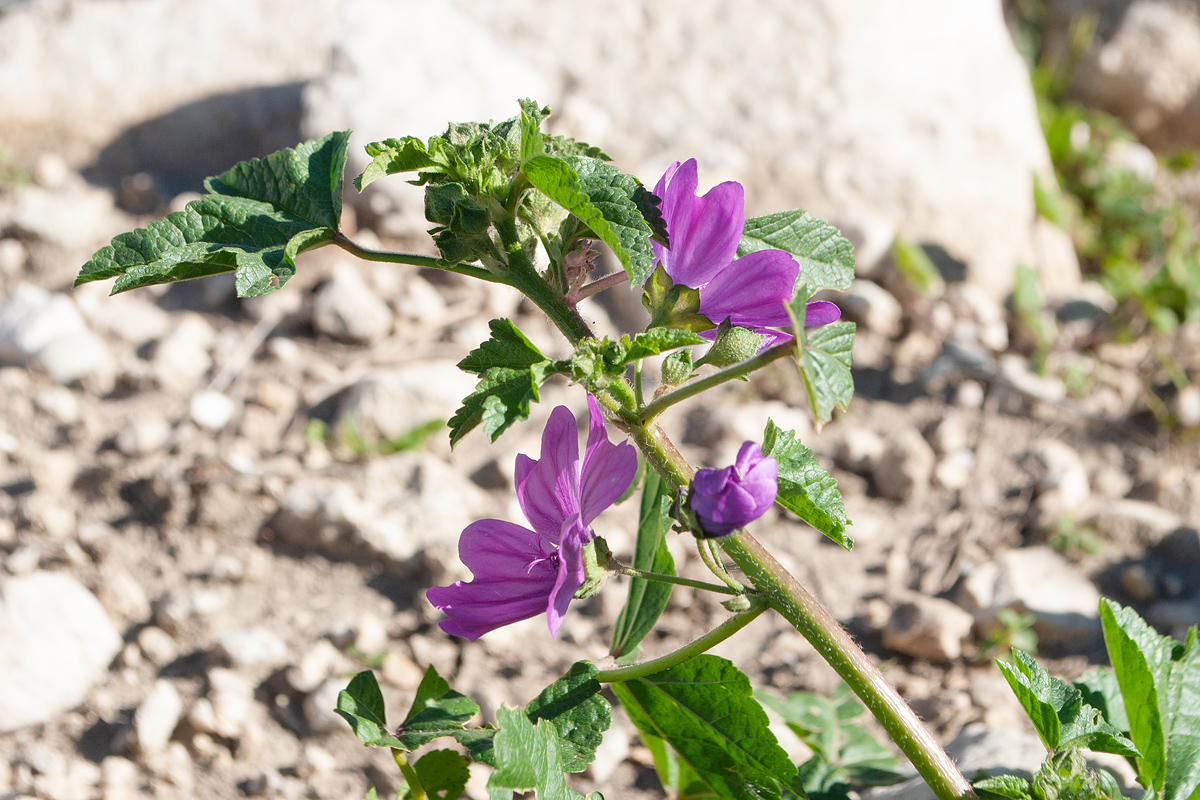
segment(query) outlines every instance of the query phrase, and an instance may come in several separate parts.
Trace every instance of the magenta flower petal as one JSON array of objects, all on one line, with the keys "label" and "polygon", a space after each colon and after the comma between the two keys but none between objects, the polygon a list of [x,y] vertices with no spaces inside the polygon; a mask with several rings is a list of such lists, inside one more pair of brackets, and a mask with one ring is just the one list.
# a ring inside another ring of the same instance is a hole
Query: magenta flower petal
[{"label": "magenta flower petal", "polygon": [[459,543],[460,556],[475,576],[471,582],[459,581],[447,587],[432,587],[426,593],[429,602],[448,616],[438,624],[448,633],[474,640],[488,631],[541,613],[546,610],[546,602],[558,579],[558,552],[536,532],[515,524],[498,520],[486,519],[471,524],[464,530]]},{"label": "magenta flower petal", "polygon": [[552,411],[543,433],[540,459],[536,461],[519,455],[516,464],[516,493],[523,512],[535,530],[557,543],[562,520],[580,512],[578,436],[575,418],[566,406],[559,406]]},{"label": "magenta flower petal", "polygon": [[658,183],[655,192],[663,201],[661,208],[671,244],[669,251],[654,243],[654,254],[674,281],[695,288],[702,286],[728,265],[736,254],[744,223],[744,188],[737,182],[724,182],[700,197],[694,195],[698,184],[697,163],[694,158],[679,165],[673,165]]},{"label": "magenta flower petal", "polygon": [[841,315],[841,309],[834,303],[827,301],[816,301],[807,303],[806,310],[805,326],[809,327],[828,324],[838,320]]},{"label": "magenta flower petal", "polygon": [[710,536],[725,536],[763,515],[776,499],[778,466],[774,459],[763,455],[758,444],[746,441],[740,449],[734,465],[722,469],[710,468],[701,469],[694,475],[689,503],[705,533]]},{"label": "magenta flower petal", "polygon": [[581,521],[577,514],[563,523],[563,530],[558,562],[558,571],[555,582],[551,590],[546,610],[548,626],[552,636],[556,636],[570,602],[586,578],[583,556],[583,550],[595,536]]},{"label": "magenta flower petal", "polygon": [[589,433],[581,473],[582,522],[584,526],[589,526],[602,510],[610,506],[626,491],[637,473],[637,453],[629,443],[612,444],[608,439],[599,405],[589,394]]},{"label": "magenta flower petal", "polygon": [[734,325],[751,328],[788,326],[790,322],[785,305],[792,299],[799,265],[789,254],[779,250],[761,250],[749,254],[731,263],[700,290],[700,312],[717,324],[729,317]]}]

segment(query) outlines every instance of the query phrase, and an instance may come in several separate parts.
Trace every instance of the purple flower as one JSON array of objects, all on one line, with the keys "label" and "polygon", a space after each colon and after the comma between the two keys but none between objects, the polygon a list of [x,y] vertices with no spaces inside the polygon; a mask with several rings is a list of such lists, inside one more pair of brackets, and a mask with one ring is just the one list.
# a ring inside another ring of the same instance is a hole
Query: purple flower
[{"label": "purple flower", "polygon": [[[749,328],[764,336],[763,347],[788,339],[791,335],[771,328],[790,328],[791,322],[784,305],[793,299],[800,266],[791,255],[781,250],[760,250],[735,259],[745,221],[743,186],[736,182],[726,182],[697,197],[698,176],[696,159],[673,164],[656,185],[655,193],[662,201],[661,208],[671,246],[670,250],[652,241],[656,263],[660,263],[674,282],[700,290],[700,312],[717,325],[729,317],[733,325]],[[807,304],[805,325],[824,325],[840,318],[840,311],[834,303],[820,301]]]},{"label": "purple flower", "polygon": [[708,468],[698,470],[693,479],[690,505],[705,533],[713,537],[726,536],[763,515],[776,499],[778,466],[774,458],[764,456],[758,443],[747,441],[741,447],[734,465],[722,469]]},{"label": "purple flower", "polygon": [[542,436],[540,460],[517,455],[515,474],[518,501],[532,528],[489,518],[472,523],[462,532],[459,544],[459,556],[475,577],[469,582],[459,581],[447,587],[433,587],[426,592],[429,602],[449,617],[438,624],[447,633],[473,640],[493,629],[546,612],[551,634],[556,636],[570,601],[585,581],[583,550],[594,537],[589,524],[628,488],[637,470],[637,454],[629,443],[613,444],[608,440],[598,403],[589,396],[589,429],[584,459],[580,465],[576,419],[564,405],[553,410]]}]

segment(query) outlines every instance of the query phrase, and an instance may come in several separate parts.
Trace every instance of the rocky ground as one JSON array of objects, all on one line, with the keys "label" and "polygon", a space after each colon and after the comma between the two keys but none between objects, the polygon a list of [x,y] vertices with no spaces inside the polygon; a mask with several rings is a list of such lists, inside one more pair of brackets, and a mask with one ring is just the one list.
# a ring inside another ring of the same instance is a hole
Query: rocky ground
[{"label": "rocky ground", "polygon": [[[80,264],[109,237],[186,202],[159,173],[135,173],[100,186],[83,180],[87,165],[50,141],[22,156],[0,186],[0,727],[0,798],[260,797],[360,798],[369,784],[394,788],[397,774],[386,755],[361,748],[332,708],[349,672],[376,667],[393,715],[402,714],[427,663],[492,714],[502,703],[523,704],[580,658],[601,659],[625,590],[619,583],[572,609],[555,643],[536,619],[465,644],[441,633],[423,590],[466,576],[454,555],[458,532],[480,516],[520,519],[512,489],[513,457],[536,451],[542,423],[554,404],[584,408],[579,389],[552,382],[530,419],[490,446],[475,432],[452,453],[441,430],[410,450],[388,454],[390,441],[451,414],[473,383],[453,365],[487,334],[487,319],[508,316],[549,354],[566,352],[547,322],[509,290],[411,268],[360,264],[327,250],[309,253],[285,290],[254,301],[236,301],[231,281],[218,278],[108,298],[105,286],[68,287]],[[1060,333],[1042,375],[1031,366],[1029,334],[989,281],[961,280],[991,263],[976,263],[927,293],[913,292],[882,251],[897,227],[923,239],[953,226],[929,203],[885,220],[889,200],[845,224],[859,251],[859,280],[837,300],[858,328],[854,403],[818,434],[811,429],[798,377],[782,365],[670,413],[664,423],[694,464],[727,464],[743,440],[760,437],[767,416],[798,433],[839,481],[858,545],[848,554],[780,512],[756,524],[756,533],[862,643],[966,768],[1034,768],[1044,753],[989,657],[1021,631],[1002,610],[1026,614],[1045,664],[1065,678],[1104,658],[1095,605],[1101,593],[1137,608],[1162,631],[1178,634],[1200,621],[1200,390],[1200,327],[1185,325],[1172,335],[1120,341],[1103,291],[1070,275],[1073,258],[1044,261],[1066,284],[1051,302]],[[719,649],[767,691],[832,691],[838,679],[788,625],[766,616]],[[618,710],[613,731],[575,787],[617,797],[662,796],[647,752]],[[348,209],[346,230],[362,243],[429,250],[405,201],[378,194]],[[725,612],[713,601],[683,588],[645,649],[650,656],[715,624]],[[751,181],[752,203],[787,199],[751,146],[749,156],[716,147],[710,182],[732,176]],[[581,80],[593,93],[564,88],[567,126],[627,129],[623,110],[605,105],[610,87]],[[639,318],[636,297],[602,295],[581,309],[599,332],[629,331]],[[603,516],[596,527],[621,555],[631,548],[636,510],[626,503]],[[833,218],[855,195],[827,174],[799,191]],[[969,234],[1007,240],[999,253],[1034,252],[1047,235],[1027,228]],[[830,135],[825,164],[872,160],[856,142]],[[657,139],[633,137],[626,148],[640,170],[656,165]],[[463,2],[503,43],[523,35]],[[0,15],[0,35],[25,18],[34,3]],[[699,577],[704,568],[677,542],[676,563]],[[306,112],[312,125],[334,113],[312,94]],[[664,112],[656,135],[666,136],[683,110]],[[780,739],[799,760],[804,747],[784,730]],[[345,86],[344,64],[323,85]],[[932,109],[949,131],[947,105]],[[821,23],[846,34],[836,14]],[[484,798],[481,774],[467,792]]]}]

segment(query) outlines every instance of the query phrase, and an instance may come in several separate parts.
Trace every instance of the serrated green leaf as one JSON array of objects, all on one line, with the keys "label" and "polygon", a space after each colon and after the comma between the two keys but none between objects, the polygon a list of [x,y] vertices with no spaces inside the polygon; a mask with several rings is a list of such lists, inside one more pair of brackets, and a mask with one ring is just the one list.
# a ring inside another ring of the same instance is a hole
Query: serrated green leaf
[{"label": "serrated green leaf", "polygon": [[377,800],[377,792],[376,788],[372,784],[364,796],[364,800]]},{"label": "serrated green leaf", "polygon": [[652,256],[649,242],[650,230],[631,197],[638,183],[635,179],[598,160],[578,157],[560,158],[542,154],[525,162],[523,171],[530,183],[575,216],[612,250],[630,277],[631,284],[641,284],[650,273]]},{"label": "serrated green leaf", "polygon": [[[690,766],[686,761],[681,760],[677,754],[657,733],[653,724],[636,705],[621,702],[644,744],[651,753],[657,774],[665,789],[672,789],[677,800],[715,800],[721,796],[710,787]],[[619,684],[613,684],[612,688],[620,700]]]},{"label": "serrated green leaf", "polygon": [[769,418],[764,435],[762,450],[764,455],[774,457],[778,464],[778,492],[776,501],[847,550],[851,550],[855,542],[845,533],[848,522],[844,504],[835,480],[819,464],[814,454],[796,438],[793,430],[783,431]]},{"label": "serrated green leaf", "polygon": [[592,158],[607,162],[612,161],[611,157],[598,147],[593,146],[587,143],[572,138],[559,135],[543,137],[544,153],[562,158],[570,156]]},{"label": "serrated green leaf", "polygon": [[550,108],[541,106],[532,100],[526,98],[519,101],[521,109],[521,161],[526,161],[545,152],[543,135],[540,130],[542,121],[551,114]]},{"label": "serrated green leaf", "polygon": [[1084,702],[1101,711],[1106,721],[1116,729],[1127,735],[1129,731],[1129,724],[1120,687],[1111,668],[1093,667],[1072,683],[1081,692]]},{"label": "serrated green leaf", "polygon": [[531,404],[540,399],[540,386],[559,369],[554,362],[544,361],[527,368],[517,369],[502,367],[489,368],[481,374],[475,390],[463,400],[463,404],[449,421],[451,447],[455,446],[470,431],[481,424],[490,441],[494,441],[516,421],[528,419]]},{"label": "serrated green leaf", "polygon": [[[756,692],[755,696],[764,706],[776,712],[793,731],[829,766],[820,766],[822,776],[832,769],[838,771],[844,784],[862,786],[888,786],[908,778],[897,771],[898,759],[866,730],[853,721],[866,711],[847,685],[841,684],[830,698],[806,692],[794,692],[785,701],[765,692]],[[828,791],[829,787],[806,781],[803,785],[807,792]],[[819,765],[813,764],[808,767],[815,770]]]},{"label": "serrated green leaf", "polygon": [[796,770],[769,730],[766,714],[751,695],[749,680],[729,661],[706,653],[670,669],[646,677],[612,685],[623,706],[653,728],[654,735],[663,739],[720,795],[738,800],[778,800],[796,775]]},{"label": "serrated green leaf", "polygon": [[836,322],[806,330],[804,325],[807,302],[811,294],[806,287],[802,287],[787,308],[793,324],[796,344],[796,359],[817,431],[831,418],[834,407],[845,410],[853,396],[854,386],[851,370],[851,355],[856,325],[850,322]]},{"label": "serrated green leaf", "polygon": [[583,795],[569,788],[565,781],[562,742],[552,722],[542,721],[535,726],[521,710],[504,707],[497,710],[498,729],[494,741],[496,770],[488,780],[489,800],[511,800],[515,791],[535,791],[539,800],[583,800]]},{"label": "serrated green leaf", "polygon": [[355,734],[364,745],[397,747],[402,745],[396,738],[388,735],[385,714],[384,701],[376,679],[372,671],[367,670],[356,674],[347,687],[339,693],[336,712],[350,724]]},{"label": "serrated green leaf", "polygon": [[790,793],[811,800],[848,800],[851,787],[845,772],[829,762],[819,754],[815,754],[799,766],[797,776],[790,787]]},{"label": "serrated green leaf", "polygon": [[737,253],[738,257],[764,249],[780,249],[792,254],[800,266],[797,287],[806,284],[812,292],[827,288],[845,291],[854,278],[854,248],[833,225],[799,209],[753,218],[746,221]]},{"label": "serrated green leaf", "polygon": [[1187,643],[1181,648],[1176,648],[1171,667],[1168,689],[1167,707],[1169,716],[1166,749],[1166,771],[1164,791],[1164,800],[1185,800],[1193,796],[1200,784],[1200,647],[1197,642],[1197,632],[1194,627],[1189,633]]},{"label": "serrated green leaf", "polygon": [[1099,710],[1085,703],[1079,690],[1074,686],[1051,676],[1026,652],[1013,648],[1014,661],[1011,665],[998,660],[997,665],[1022,705],[1047,749],[1054,751],[1083,748],[1099,752],[1109,752],[1128,757],[1137,757],[1139,753],[1135,745],[1115,728],[1103,721],[1103,716]]},{"label": "serrated green leaf", "polygon": [[361,174],[354,179],[355,188],[360,192],[377,179],[393,174],[421,170],[430,170],[440,165],[429,152],[425,144],[419,138],[408,136],[399,139],[393,138],[366,145],[366,151],[373,159]]},{"label": "serrated green leaf", "polygon": [[666,328],[651,328],[645,332],[637,334],[631,338],[627,336],[622,337],[622,344],[625,349],[623,363],[632,363],[638,359],[660,354],[682,347],[703,344],[706,340],[689,330]]},{"label": "serrated green leaf", "polygon": [[985,798],[996,797],[1014,800],[1036,800],[1032,792],[1032,786],[1028,780],[1013,775],[1005,775],[992,777],[977,781],[972,784],[973,788]]},{"label": "serrated green leaf", "polygon": [[573,665],[567,675],[547,688],[525,707],[525,712],[531,721],[547,720],[553,723],[561,739],[563,767],[566,772],[582,772],[595,758],[595,751],[603,739],[603,733],[611,726],[611,712],[608,702],[600,695],[601,685],[594,679],[599,669],[591,662],[581,661]]},{"label": "serrated green leaf", "polygon": [[1137,761],[1139,776],[1147,787],[1162,791],[1166,773],[1166,733],[1163,722],[1167,716],[1158,686],[1166,689],[1170,671],[1173,642],[1158,635],[1131,609],[1125,608],[1106,598],[1101,598],[1099,607],[1106,645],[1124,701],[1126,714],[1130,724],[1130,738],[1142,755]]},{"label": "serrated green leaf", "polygon": [[490,369],[497,368],[528,368],[547,360],[534,344],[508,319],[494,319],[489,322],[491,337],[468,354],[457,366],[464,371],[476,375],[482,375]]},{"label": "serrated green leaf", "polygon": [[74,285],[116,277],[113,294],[153,284],[172,282],[233,271],[239,297],[259,296],[281,286],[296,272],[295,258],[300,252],[329,243],[337,232],[340,217],[342,185],[349,131],[328,135],[259,159],[243,162],[219,176],[205,181],[210,194],[143,228],[117,236],[82,267]]},{"label": "serrated green leaf", "polygon": [[[466,784],[470,776],[469,768],[470,760],[456,751],[443,749],[428,752],[415,762],[413,768],[428,799],[433,800],[456,800],[463,795]],[[397,798],[410,798],[411,794],[407,782],[403,782],[397,793]]]},{"label": "serrated green leaf", "polygon": [[469,698],[450,688],[447,682],[430,665],[418,688],[412,706],[396,733],[399,749],[407,751],[414,750],[441,736],[458,736],[463,733],[465,724],[480,711],[479,706]]},{"label": "serrated green leaf", "polygon": [[[640,508],[638,534],[633,563],[634,568],[660,574],[675,575],[673,559],[666,545],[665,535],[671,524],[670,509],[673,499],[669,487],[656,471],[647,469]],[[671,585],[638,578],[631,578],[627,601],[615,623],[610,651],[615,658],[635,652],[639,644],[653,627],[665,609],[671,593]]]}]

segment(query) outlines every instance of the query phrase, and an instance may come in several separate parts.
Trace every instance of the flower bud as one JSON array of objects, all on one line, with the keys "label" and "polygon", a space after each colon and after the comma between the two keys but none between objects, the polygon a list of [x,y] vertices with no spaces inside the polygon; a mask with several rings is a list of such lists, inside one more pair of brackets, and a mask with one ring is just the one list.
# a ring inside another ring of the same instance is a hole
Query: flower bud
[{"label": "flower bud", "polygon": [[717,537],[728,535],[763,515],[776,499],[778,466],[773,458],[764,456],[759,445],[753,442],[747,442],[741,447],[734,465],[722,469],[708,468],[699,470],[694,477],[689,502],[692,511],[696,516],[706,537]]},{"label": "flower bud", "polygon": [[764,336],[750,329],[731,325],[728,319],[718,328],[716,340],[706,354],[696,362],[696,366],[709,365],[719,368],[732,365],[753,357],[759,352],[765,340]]}]

